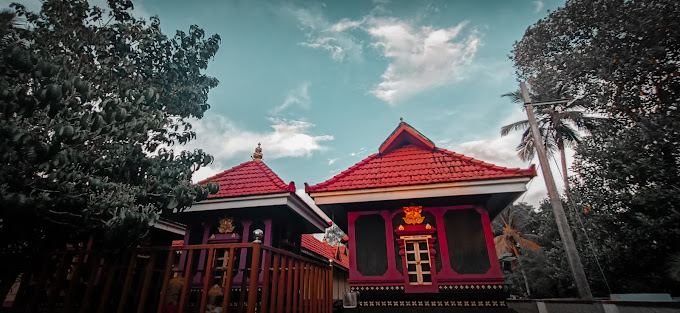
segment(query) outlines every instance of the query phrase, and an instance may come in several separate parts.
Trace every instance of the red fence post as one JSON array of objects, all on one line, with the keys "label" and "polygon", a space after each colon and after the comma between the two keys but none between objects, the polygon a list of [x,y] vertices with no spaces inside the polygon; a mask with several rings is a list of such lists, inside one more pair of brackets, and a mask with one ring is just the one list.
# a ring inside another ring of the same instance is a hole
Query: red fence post
[{"label": "red fence post", "polygon": [[204,269],[203,288],[201,296],[201,300],[199,308],[199,312],[205,312],[207,298],[210,287],[212,274],[213,265],[213,261],[215,249],[209,249],[208,258],[207,263]]},{"label": "red fence post", "polygon": [[257,299],[259,274],[261,243],[256,240],[253,244],[253,248],[252,255],[250,271],[250,279],[248,299],[247,313],[255,313],[257,304]]},{"label": "red fence post", "polygon": [[189,247],[188,252],[186,266],[184,272],[185,277],[184,278],[184,283],[182,287],[182,291],[179,303],[179,313],[183,313],[185,311],[189,301],[189,294],[191,289],[190,285],[193,280],[193,274],[192,270],[193,264],[193,255],[194,249]]},{"label": "red fence post", "polygon": [[227,271],[222,275],[226,275],[224,287],[224,293],[222,311],[224,313],[228,313],[230,308],[231,288],[233,276],[233,267],[235,255],[235,248],[229,248],[228,260]]},{"label": "red fence post", "polygon": [[163,279],[161,287],[160,297],[157,310],[157,313],[162,313],[165,303],[165,299],[167,291],[167,287],[169,282],[172,270],[172,267],[174,263],[174,259],[175,251],[171,249],[168,252],[166,263],[163,274]]},{"label": "red fence post", "polygon": [[144,281],[143,279],[142,287],[139,304],[138,303],[137,313],[144,313],[145,311],[146,302],[149,292],[149,288],[153,274],[153,270],[155,265],[156,258],[156,254],[154,251],[150,256],[145,270]]}]

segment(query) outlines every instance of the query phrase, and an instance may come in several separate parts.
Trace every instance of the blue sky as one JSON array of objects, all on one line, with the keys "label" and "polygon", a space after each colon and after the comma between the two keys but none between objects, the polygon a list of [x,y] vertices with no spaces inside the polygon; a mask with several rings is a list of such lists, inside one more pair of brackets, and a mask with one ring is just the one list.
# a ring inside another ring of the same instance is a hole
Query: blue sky
[{"label": "blue sky", "polygon": [[[133,0],[137,16],[159,15],[164,32],[169,36],[196,23],[209,34],[220,34],[222,41],[219,52],[209,66],[208,74],[218,78],[221,84],[210,92],[209,101],[212,107],[203,120],[194,123],[198,138],[188,148],[200,147],[215,156],[215,163],[196,174],[196,178],[203,178],[249,160],[254,149],[261,141],[265,162],[287,182],[293,180],[299,188],[306,182],[313,184],[324,181],[373,153],[397,125],[401,117],[441,147],[504,166],[527,167],[528,163],[517,159],[514,148],[519,141],[519,134],[501,138],[498,133],[501,126],[526,117],[517,105],[499,96],[518,87],[508,56],[515,41],[519,40],[528,26],[563,4],[564,0],[456,1],[263,1],[253,0],[233,1],[221,0],[203,1]],[[540,176],[531,185],[525,200],[534,203],[546,196]],[[37,0],[23,1],[36,9]],[[3,8],[11,1],[0,0]],[[106,1],[98,0],[90,3],[100,5]]]}]

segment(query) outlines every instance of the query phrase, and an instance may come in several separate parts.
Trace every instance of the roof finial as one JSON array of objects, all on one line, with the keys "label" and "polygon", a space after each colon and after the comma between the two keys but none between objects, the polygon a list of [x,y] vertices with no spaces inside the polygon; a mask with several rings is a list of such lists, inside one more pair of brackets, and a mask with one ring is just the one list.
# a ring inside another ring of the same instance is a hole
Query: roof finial
[{"label": "roof finial", "polygon": [[252,156],[252,157],[254,161],[261,161],[263,156],[261,146],[260,148],[261,144],[262,143],[258,143],[258,147],[255,150],[255,152]]},{"label": "roof finial", "polygon": [[403,117],[400,117],[400,123],[404,123]]}]

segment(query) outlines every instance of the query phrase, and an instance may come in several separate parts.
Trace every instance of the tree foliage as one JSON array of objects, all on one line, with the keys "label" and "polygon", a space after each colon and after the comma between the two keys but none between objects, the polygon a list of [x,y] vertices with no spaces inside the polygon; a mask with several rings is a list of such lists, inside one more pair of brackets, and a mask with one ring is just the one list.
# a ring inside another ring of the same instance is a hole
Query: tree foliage
[{"label": "tree foliage", "polygon": [[676,112],[680,82],[679,63],[680,57],[680,3],[673,0],[626,1],[622,0],[569,0],[565,5],[527,29],[521,41],[516,43],[511,58],[514,62],[519,76],[545,89],[585,101],[590,109],[616,116],[622,116],[634,121],[639,117],[658,112]]},{"label": "tree foliage", "polygon": [[187,32],[179,31],[172,38],[164,35],[155,16],[149,22],[131,16],[132,3],[128,0],[108,0],[108,8],[91,7],[85,0],[55,1],[45,0],[39,13],[28,12],[22,5],[14,4],[0,15],[0,53],[0,199],[1,204],[0,247],[3,256],[36,247],[31,243],[66,242],[83,233],[104,233],[108,239],[124,244],[139,237],[163,210],[185,208],[216,191],[216,186],[198,186],[191,183],[192,172],[212,162],[212,157],[200,150],[175,152],[171,147],[184,144],[196,137],[187,119],[202,117],[208,108],[208,91],[219,83],[216,79],[202,73],[219,48],[219,35],[206,37],[203,30],[194,25]]},{"label": "tree foliage", "polygon": [[580,208],[588,208],[589,212],[584,219],[590,237],[606,264],[605,271],[609,274],[614,292],[680,292],[680,284],[672,281],[665,272],[669,258],[680,250],[680,176],[680,122],[656,118],[645,118],[630,127],[613,124],[595,133],[579,146],[574,167],[579,177],[572,182],[572,195],[575,205]]},{"label": "tree foliage", "polygon": [[[572,181],[568,215],[582,259],[594,293],[603,295],[608,293],[602,277],[606,277],[613,292],[679,292],[680,286],[669,278],[665,270],[672,255],[680,250],[680,201],[678,197],[680,166],[680,115],[678,111],[680,81],[680,2],[669,0],[626,1],[622,0],[568,0],[565,5],[527,29],[523,39],[516,43],[511,58],[514,62],[520,79],[527,80],[537,89],[554,97],[573,97],[587,109],[610,118],[582,141],[577,148],[576,161],[573,167],[577,174]],[[543,245],[548,264],[559,264],[561,254],[539,241]],[[541,223],[541,237],[553,238],[548,227]],[[554,282],[568,282],[568,276],[555,275]],[[539,214],[551,214],[549,204],[545,203]],[[596,260],[600,263],[604,275],[600,273]],[[554,269],[568,269],[567,264]],[[551,258],[553,251],[560,256]]]},{"label": "tree foliage", "polygon": [[[582,133],[587,133],[596,127],[601,119],[598,117],[590,116],[584,112],[583,101],[572,101],[567,103],[560,103],[536,106],[534,111],[538,126],[539,132],[543,140],[543,144],[548,155],[552,155],[554,151],[559,151],[562,168],[562,178],[567,186],[567,169],[565,147],[569,147],[573,148],[581,141]],[[523,131],[520,143],[516,148],[521,159],[525,161],[530,161],[535,156],[535,144],[528,120],[521,120],[501,127],[501,136],[505,136],[514,131]],[[510,93],[506,93],[501,97],[509,97],[513,103],[523,103],[523,99],[520,90]],[[557,100],[556,97],[550,100]]]}]

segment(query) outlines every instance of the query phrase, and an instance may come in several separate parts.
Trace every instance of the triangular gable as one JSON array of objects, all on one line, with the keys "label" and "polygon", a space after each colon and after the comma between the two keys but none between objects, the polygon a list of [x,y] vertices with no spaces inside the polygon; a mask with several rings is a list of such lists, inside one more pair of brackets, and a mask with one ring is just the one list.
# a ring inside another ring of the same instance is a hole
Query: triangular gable
[{"label": "triangular gable", "polygon": [[400,123],[392,133],[381,145],[379,149],[379,154],[386,154],[393,150],[407,145],[411,145],[427,149],[435,149],[435,144],[433,142],[407,123],[402,119]]}]

